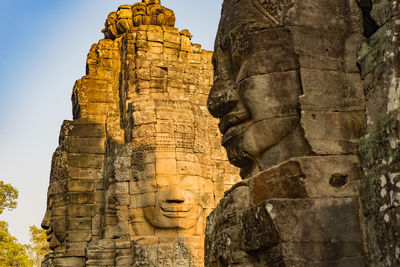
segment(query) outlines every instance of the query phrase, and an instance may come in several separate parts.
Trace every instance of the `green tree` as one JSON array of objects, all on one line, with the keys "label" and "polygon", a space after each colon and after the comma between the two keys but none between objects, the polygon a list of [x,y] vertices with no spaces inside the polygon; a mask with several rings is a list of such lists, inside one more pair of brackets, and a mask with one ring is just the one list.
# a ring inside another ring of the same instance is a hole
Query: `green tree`
[{"label": "green tree", "polygon": [[30,258],[34,261],[36,266],[40,266],[46,254],[50,252],[49,243],[48,245],[46,231],[33,225],[29,227],[31,238],[30,236],[30,240],[31,244],[29,246],[30,254]]},{"label": "green tree", "polygon": [[9,184],[5,184],[4,182],[0,180],[0,214],[2,214],[5,208],[11,210],[17,207],[17,202],[16,200],[18,197],[18,190]]},{"label": "green tree", "polygon": [[16,238],[10,235],[8,231],[8,225],[5,221],[0,221],[0,267],[30,267],[33,265],[33,261],[29,259],[26,250],[26,246],[18,243]]},{"label": "green tree", "polygon": [[[30,267],[33,265],[33,261],[28,258],[27,251],[27,246],[18,243],[16,238],[11,235],[8,230],[8,224],[4,221],[0,221],[0,267]],[[5,184],[4,182],[0,180],[0,214],[2,214],[5,208],[11,210],[17,207],[18,190],[9,184]]]}]

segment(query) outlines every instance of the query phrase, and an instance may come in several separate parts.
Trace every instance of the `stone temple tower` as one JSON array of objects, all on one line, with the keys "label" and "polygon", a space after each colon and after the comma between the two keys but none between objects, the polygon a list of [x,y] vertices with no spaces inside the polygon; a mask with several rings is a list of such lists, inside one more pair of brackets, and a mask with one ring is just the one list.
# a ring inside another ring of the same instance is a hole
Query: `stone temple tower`
[{"label": "stone temple tower", "polygon": [[124,5],[108,15],[103,32],[106,37],[92,46],[87,59],[87,74],[75,83],[72,96],[74,120],[62,123],[59,145],[53,156],[48,193],[47,210],[41,226],[46,229],[52,252],[46,256],[42,266],[203,266],[205,221],[229,187],[238,181],[238,170],[230,165],[220,144],[220,136],[216,120],[209,115],[206,107],[207,97],[213,81],[212,52],[203,50],[200,45],[191,43],[190,31],[174,28],[175,16],[172,10],[164,7],[157,0],[144,0],[132,5]]}]

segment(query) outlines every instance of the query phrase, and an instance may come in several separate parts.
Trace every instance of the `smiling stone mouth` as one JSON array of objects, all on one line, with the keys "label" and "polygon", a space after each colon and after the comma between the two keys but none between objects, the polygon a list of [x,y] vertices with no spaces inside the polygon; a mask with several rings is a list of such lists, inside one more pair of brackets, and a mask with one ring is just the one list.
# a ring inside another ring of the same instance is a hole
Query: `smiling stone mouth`
[{"label": "smiling stone mouth", "polygon": [[231,146],[236,143],[240,141],[243,136],[243,134],[246,130],[252,123],[253,122],[247,120],[231,126],[229,128],[223,135],[221,139],[221,145],[226,148],[227,146]]},{"label": "smiling stone mouth", "polygon": [[53,232],[51,228],[50,228],[46,231],[47,241],[49,242],[53,236]]},{"label": "smiling stone mouth", "polygon": [[249,112],[245,111],[241,112],[237,112],[228,114],[221,118],[218,126],[222,134],[224,134],[232,127],[242,123],[246,121],[250,118],[250,116]]},{"label": "smiling stone mouth", "polygon": [[192,205],[182,204],[163,204],[161,205],[161,209],[166,217],[184,217],[188,216],[192,208]]}]

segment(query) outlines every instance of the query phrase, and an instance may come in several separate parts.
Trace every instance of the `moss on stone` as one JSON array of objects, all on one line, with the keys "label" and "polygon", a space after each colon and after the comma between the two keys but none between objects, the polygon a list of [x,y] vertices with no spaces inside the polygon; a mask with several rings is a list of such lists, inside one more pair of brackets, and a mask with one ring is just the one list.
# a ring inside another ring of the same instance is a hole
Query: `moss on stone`
[{"label": "moss on stone", "polygon": [[361,74],[363,78],[369,73],[373,71],[378,65],[386,61],[387,52],[394,50],[393,44],[391,38],[388,38],[387,34],[391,31],[392,27],[392,23],[387,23],[382,27],[375,33],[363,44],[358,53],[358,62],[361,69]]},{"label": "moss on stone", "polygon": [[397,149],[391,148],[390,142],[390,138],[393,134],[398,132],[399,126],[399,121],[395,119],[395,117],[391,115],[387,115],[379,122],[375,132],[368,137],[362,138],[358,141],[357,146],[358,151],[363,163],[364,167],[366,167],[373,172],[377,172],[383,166],[387,166],[387,164],[396,159],[399,159],[399,153]]}]

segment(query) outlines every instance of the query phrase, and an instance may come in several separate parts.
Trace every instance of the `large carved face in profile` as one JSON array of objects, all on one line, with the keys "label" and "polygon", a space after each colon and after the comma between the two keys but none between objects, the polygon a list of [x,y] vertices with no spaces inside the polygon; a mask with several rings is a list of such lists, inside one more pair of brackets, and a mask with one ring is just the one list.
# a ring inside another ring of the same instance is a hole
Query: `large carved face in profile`
[{"label": "large carved face in profile", "polygon": [[41,227],[46,230],[47,240],[49,244],[50,250],[54,250],[59,247],[65,238],[66,226],[65,222],[66,218],[65,214],[59,215],[57,216],[54,211],[55,207],[55,203],[54,196],[49,196],[47,206],[46,212],[41,224]]},{"label": "large carved face in profile", "polygon": [[200,180],[205,178],[194,175],[182,174],[178,174],[177,167],[178,163],[175,151],[167,152],[145,152],[144,157],[146,158],[145,163],[139,174],[138,187],[141,193],[141,202],[144,216],[148,223],[158,228],[166,228],[189,229],[194,227],[197,223],[201,213],[199,184]]},{"label": "large carved face in profile", "polygon": [[300,126],[298,97],[301,93],[297,59],[292,47],[290,31],[279,25],[280,18],[269,17],[265,15],[255,1],[249,1],[224,2],[236,7],[223,10],[216,41],[213,61],[215,73],[214,78],[214,84],[209,95],[208,108],[212,115],[220,119],[219,127],[223,135],[222,144],[226,149],[231,162],[242,169],[242,176],[258,168],[269,167],[264,165],[271,165],[283,159],[282,151],[279,147],[281,142],[287,138],[297,143],[301,143],[297,137],[289,137],[295,130],[299,131]]},{"label": "large carved face in profile", "polygon": [[58,151],[57,150],[53,157],[51,173],[51,178],[48,193],[47,207],[46,212],[41,224],[42,228],[46,230],[47,239],[51,250],[56,251],[58,250],[64,241],[67,228],[66,219],[67,221],[66,210],[66,205],[69,199],[67,191],[67,183],[65,179],[65,168],[63,164],[63,153]]}]

